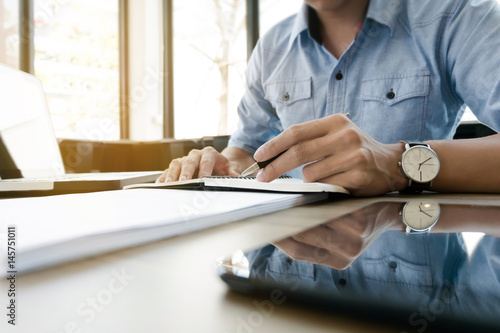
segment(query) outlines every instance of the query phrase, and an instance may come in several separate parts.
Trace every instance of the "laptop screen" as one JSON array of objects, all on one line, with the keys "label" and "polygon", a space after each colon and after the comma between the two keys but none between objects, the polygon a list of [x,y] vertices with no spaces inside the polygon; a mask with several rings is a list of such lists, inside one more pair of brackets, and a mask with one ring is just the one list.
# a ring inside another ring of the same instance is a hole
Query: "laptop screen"
[{"label": "laptop screen", "polygon": [[65,173],[58,145],[51,122],[43,89],[40,81],[33,76],[0,64],[0,99],[1,103],[0,112],[0,177],[4,179],[24,177],[26,178],[58,176]]}]

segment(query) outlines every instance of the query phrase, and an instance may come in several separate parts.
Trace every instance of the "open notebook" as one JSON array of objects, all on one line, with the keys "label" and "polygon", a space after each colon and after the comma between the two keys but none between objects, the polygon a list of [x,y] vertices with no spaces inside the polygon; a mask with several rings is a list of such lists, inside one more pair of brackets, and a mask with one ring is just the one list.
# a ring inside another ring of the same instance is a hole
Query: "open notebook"
[{"label": "open notebook", "polygon": [[322,183],[305,183],[299,179],[283,176],[268,183],[258,182],[255,177],[244,177],[212,176],[189,180],[164,183],[156,183],[136,184],[125,186],[124,189],[145,188],[176,189],[219,190],[264,191],[291,193],[303,193],[322,192],[350,194],[348,190],[340,186]]}]

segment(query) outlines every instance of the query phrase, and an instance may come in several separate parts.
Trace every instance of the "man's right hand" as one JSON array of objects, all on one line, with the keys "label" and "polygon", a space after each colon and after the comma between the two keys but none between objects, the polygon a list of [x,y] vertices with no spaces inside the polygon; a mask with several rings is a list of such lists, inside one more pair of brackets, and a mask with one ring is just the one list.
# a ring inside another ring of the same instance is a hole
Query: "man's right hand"
[{"label": "man's right hand", "polygon": [[[206,147],[201,150],[195,149],[190,151],[188,155],[183,157],[172,160],[169,166],[156,181],[157,183],[191,179],[206,176],[239,176],[244,169],[244,166],[249,163],[248,159],[252,160],[249,154],[238,148],[234,147],[229,147],[222,153],[220,153],[212,147]],[[245,161],[243,164],[237,161],[239,160]],[[235,155],[236,159],[231,158]]]}]

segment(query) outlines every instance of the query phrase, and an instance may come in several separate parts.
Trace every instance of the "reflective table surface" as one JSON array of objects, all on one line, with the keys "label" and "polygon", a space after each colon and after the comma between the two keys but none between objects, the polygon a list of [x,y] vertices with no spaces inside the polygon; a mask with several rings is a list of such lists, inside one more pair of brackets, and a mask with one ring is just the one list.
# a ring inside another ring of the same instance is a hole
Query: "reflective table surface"
[{"label": "reflective table surface", "polygon": [[218,274],[234,290],[252,295],[258,293],[265,295],[262,308],[291,299],[302,305],[325,311],[343,311],[371,318],[398,322],[402,332],[423,332],[429,328],[453,331],[500,331],[500,205],[448,204],[432,198],[416,196],[406,201],[385,201],[373,203],[363,208],[258,248],[247,251],[237,251],[218,262]]}]

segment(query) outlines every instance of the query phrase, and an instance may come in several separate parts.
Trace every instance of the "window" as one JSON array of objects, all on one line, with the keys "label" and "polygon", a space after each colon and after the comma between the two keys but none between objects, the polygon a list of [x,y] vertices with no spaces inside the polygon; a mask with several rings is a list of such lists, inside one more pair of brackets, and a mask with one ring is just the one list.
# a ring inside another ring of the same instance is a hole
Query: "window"
[{"label": "window", "polygon": [[19,26],[18,22],[19,18],[19,7],[17,1],[5,0],[0,0],[0,63],[17,68],[19,64]]},{"label": "window", "polygon": [[260,22],[260,36],[264,35],[270,28],[282,20],[298,12],[303,4],[303,0],[260,0],[260,8],[259,12]]},{"label": "window", "polygon": [[[234,132],[237,126],[237,107],[245,89],[246,49],[246,17],[244,0],[218,0],[208,1],[204,0],[188,1],[176,0],[174,4],[174,113],[176,138],[188,138],[212,135],[225,135]],[[297,12],[303,0],[264,0],[260,2],[261,34],[284,18]]]},{"label": "window", "polygon": [[33,13],[34,25],[34,66],[35,74],[42,82],[45,90],[53,124],[57,137],[96,140],[111,140],[119,138],[119,75],[118,38],[118,0],[35,0]]},{"label": "window", "polygon": [[158,140],[163,138],[163,80],[164,72],[163,65],[162,10],[162,0],[127,0],[127,6],[128,18],[127,22],[128,62],[128,73],[127,77],[128,95],[130,139],[139,141]]},{"label": "window", "polygon": [[193,0],[189,1],[181,0],[174,0],[173,5],[174,44],[174,104],[175,138],[189,138],[212,135],[223,135],[232,133],[237,127],[237,106],[244,92],[244,73],[246,66],[246,41],[245,0]]}]

